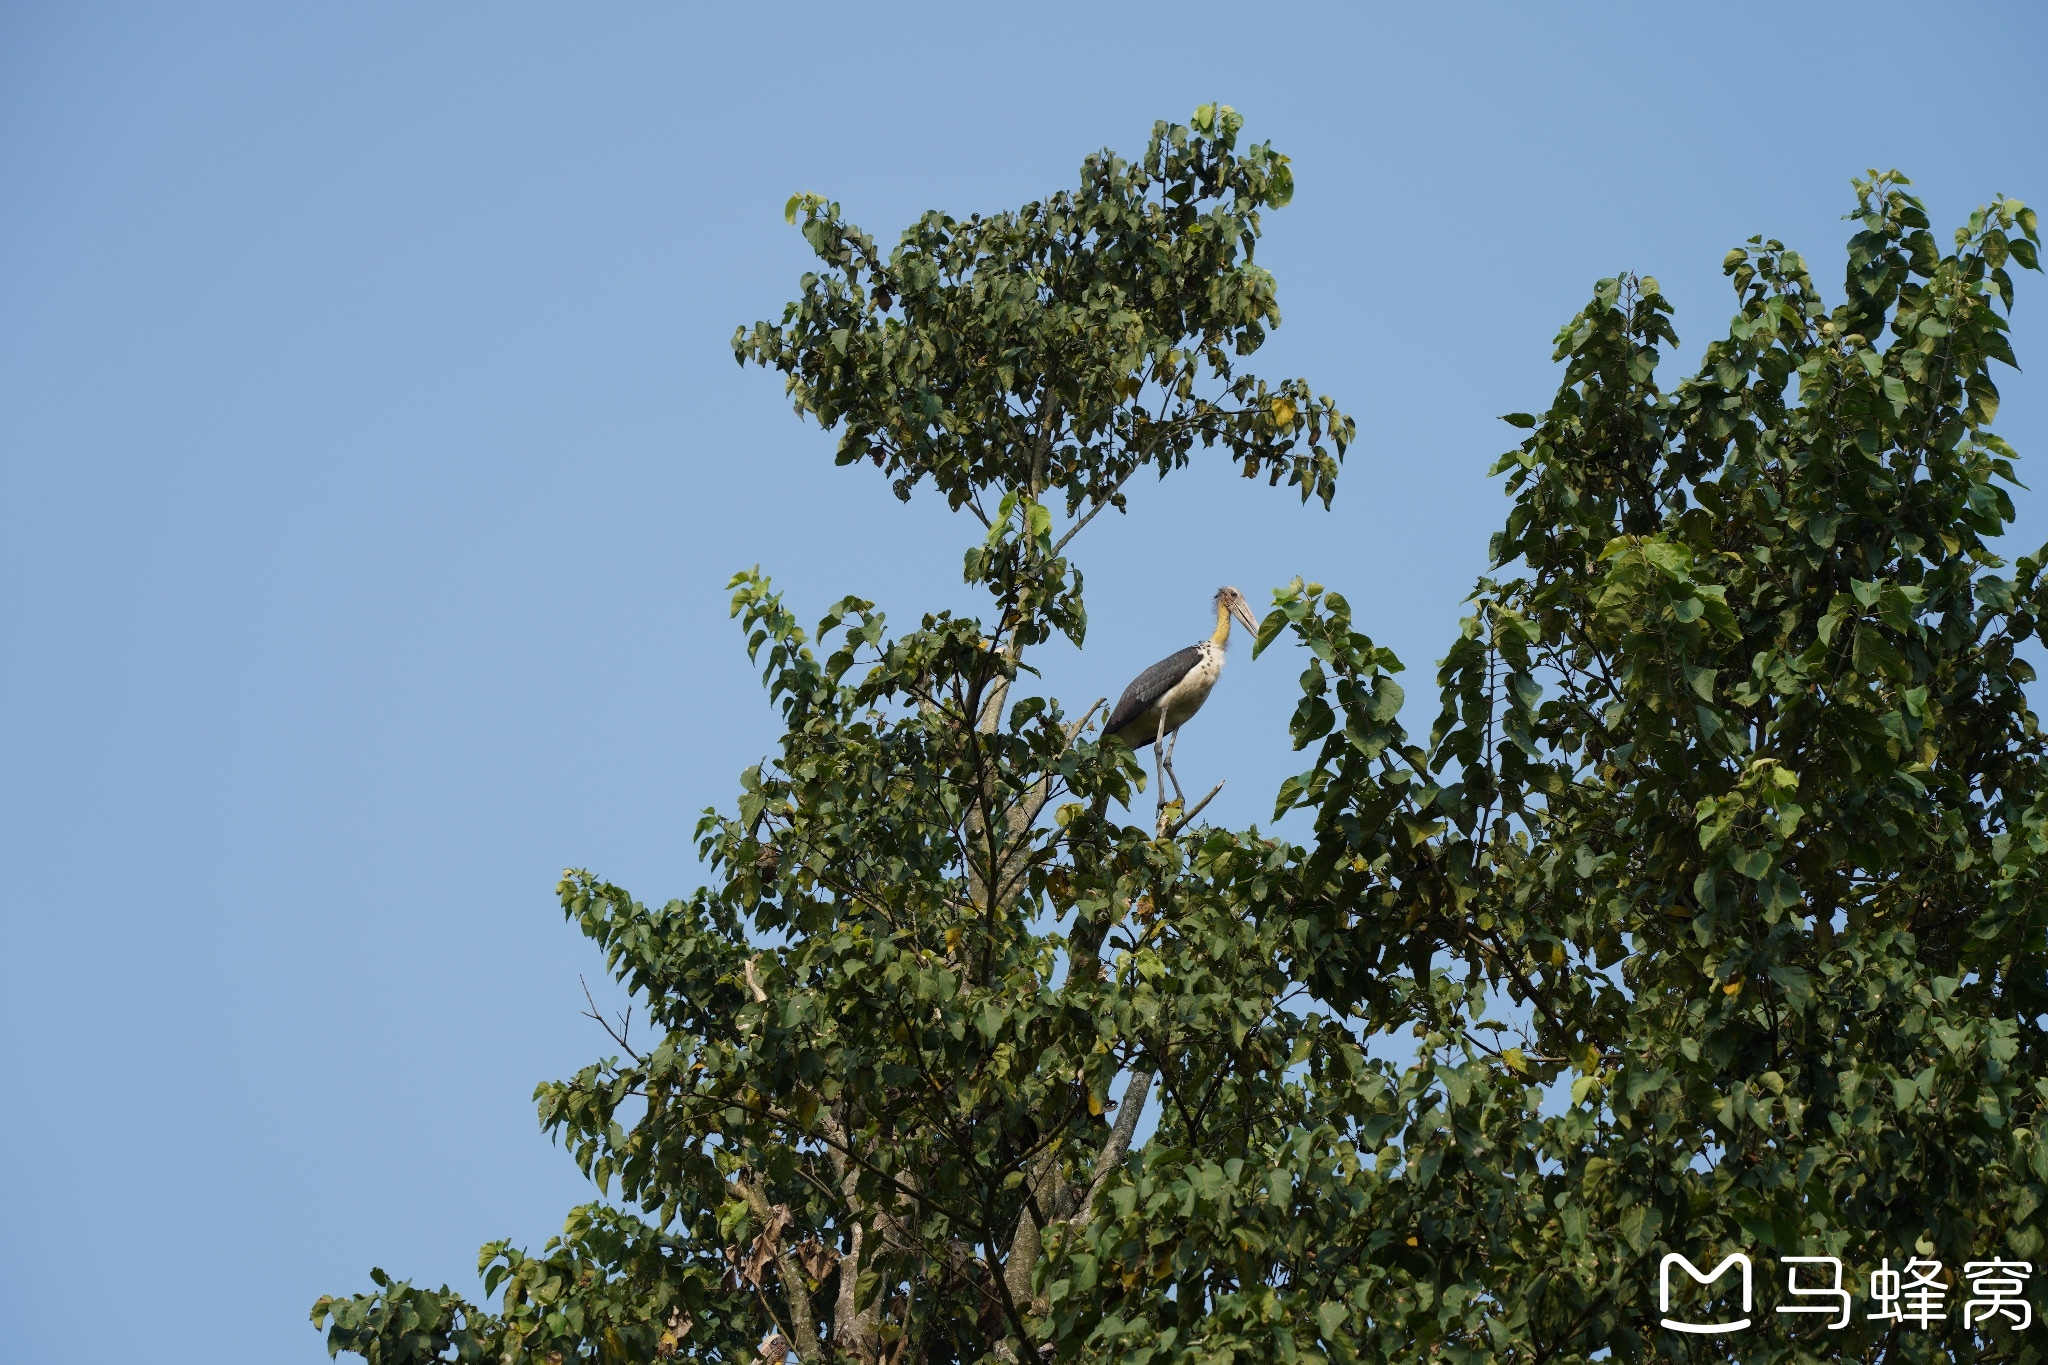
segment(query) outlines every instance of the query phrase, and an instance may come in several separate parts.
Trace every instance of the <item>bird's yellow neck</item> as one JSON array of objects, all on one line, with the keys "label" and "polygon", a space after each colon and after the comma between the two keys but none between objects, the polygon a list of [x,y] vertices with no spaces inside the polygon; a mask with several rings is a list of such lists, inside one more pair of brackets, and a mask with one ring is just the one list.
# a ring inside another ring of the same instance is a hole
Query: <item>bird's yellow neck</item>
[{"label": "bird's yellow neck", "polygon": [[1219,599],[1217,606],[1217,623],[1211,641],[1220,649],[1227,645],[1232,622],[1228,603]]}]

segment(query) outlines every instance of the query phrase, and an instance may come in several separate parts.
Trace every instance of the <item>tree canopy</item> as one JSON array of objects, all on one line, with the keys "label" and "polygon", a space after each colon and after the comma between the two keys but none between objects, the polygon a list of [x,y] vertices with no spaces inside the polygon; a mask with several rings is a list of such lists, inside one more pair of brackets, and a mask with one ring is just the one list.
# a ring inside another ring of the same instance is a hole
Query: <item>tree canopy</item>
[{"label": "tree canopy", "polygon": [[[1126,823],[1144,770],[1090,707],[1029,693],[1031,649],[1087,627],[1074,538],[1150,473],[1214,457],[1327,505],[1355,427],[1329,397],[1245,369],[1280,313],[1255,248],[1293,173],[1227,106],[1204,106],[1187,125],[1157,124],[1142,157],[1089,156],[1077,188],[996,216],[924,215],[887,254],[816,195],[788,205],[819,261],[781,317],[737,333],[736,358],[782,372],[797,412],[838,433],[838,462],[872,461],[906,500],[927,484],[976,523],[963,562],[987,609],[893,628],[873,603],[846,597],[807,631],[758,570],[735,577],[733,606],[784,725],[778,747],[696,831],[710,885],[656,908],[587,871],[564,875],[562,906],[646,1009],[655,1036],[538,1090],[540,1116],[601,1190],[540,1253],[484,1246],[485,1306],[375,1273],[373,1291],[314,1305],[331,1347],[379,1364],[485,1361],[1109,1362],[2041,1359],[2011,1314],[1964,1323],[1965,1263],[2032,1260],[2044,1245],[2048,798],[2024,652],[2041,630],[2048,552],[2001,560],[2016,454],[1991,431],[2016,267],[2038,269],[2034,212],[2003,197],[1973,214],[1946,251],[1897,172],[1857,180],[1846,282],[1831,306],[1794,249],[1755,237],[1725,259],[1739,312],[1687,378],[1659,379],[1676,334],[1654,278],[1607,278],[1555,340],[1561,386],[1498,465],[1511,505],[1437,676],[1442,707],[1427,737],[1404,729],[1400,666],[1338,590],[1298,580],[1276,591],[1255,648],[1299,651],[1305,668],[1291,734],[1309,765],[1277,793],[1274,830],[1214,828],[1175,803],[1152,826]],[[1739,1252],[1758,1265],[1753,1325],[1728,1336],[1665,1327],[1659,1264],[1672,1252],[1704,1270]],[[1868,1272],[1941,1261],[1945,1319],[1871,1318]],[[1836,1257],[1856,1304],[1848,1322],[1786,1313],[1788,1257]]]}]

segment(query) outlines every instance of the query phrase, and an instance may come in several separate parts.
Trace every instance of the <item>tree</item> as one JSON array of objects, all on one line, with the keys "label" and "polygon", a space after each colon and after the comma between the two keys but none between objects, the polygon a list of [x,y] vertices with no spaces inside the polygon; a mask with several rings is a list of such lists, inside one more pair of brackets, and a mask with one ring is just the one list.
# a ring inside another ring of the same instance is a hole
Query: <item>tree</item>
[{"label": "tree", "polygon": [[[980,525],[964,574],[989,595],[984,619],[935,614],[896,634],[870,602],[847,598],[807,633],[758,571],[736,577],[734,608],[786,725],[780,746],[697,831],[711,886],[655,909],[587,872],[564,877],[563,907],[645,1005],[657,1038],[538,1091],[541,1118],[604,1191],[538,1256],[492,1242],[481,1258],[495,1312],[375,1273],[374,1293],[314,1305],[330,1345],[376,1362],[658,1359],[941,1362],[1038,1357],[1104,1361],[1744,1359],[2037,1359],[2010,1321],[1912,1323],[1781,1315],[1783,1256],[1835,1255],[1850,1269],[1923,1260],[2030,1259],[2042,1246],[2047,809],[2024,660],[2048,595],[2038,554],[1999,574],[2014,454],[1990,431],[2014,265],[2038,269],[2035,216],[2007,198],[1975,213],[1944,256],[1901,175],[1860,180],[1844,301],[1829,310],[1795,251],[1757,238],[1727,257],[1741,312],[1690,379],[1659,387],[1670,312],[1653,278],[1606,279],[1557,339],[1563,385],[1501,464],[1513,505],[1438,678],[1443,707],[1425,743],[1404,731],[1398,660],[1359,631],[1341,594],[1300,580],[1277,592],[1256,644],[1307,653],[1293,737],[1313,763],[1278,793],[1305,841],[1197,824],[1176,804],[1151,829],[1120,823],[1144,772],[1094,721],[1022,686],[1033,646],[1085,634],[1081,576],[1066,549],[1144,468],[1166,476],[1208,448],[1327,505],[1353,424],[1326,397],[1240,371],[1279,313],[1254,252],[1264,213],[1290,197],[1289,163],[1209,105],[1187,127],[1158,124],[1142,158],[1089,157],[1076,190],[987,219],[927,215],[886,255],[814,195],[788,205],[821,263],[781,319],[738,334],[737,358],[781,370],[797,410],[839,431],[839,462],[873,461],[906,499],[927,481]],[[1753,1326],[1731,1338],[1661,1328],[1657,1264],[1672,1251],[1705,1268],[1740,1250],[1763,1266]]]}]

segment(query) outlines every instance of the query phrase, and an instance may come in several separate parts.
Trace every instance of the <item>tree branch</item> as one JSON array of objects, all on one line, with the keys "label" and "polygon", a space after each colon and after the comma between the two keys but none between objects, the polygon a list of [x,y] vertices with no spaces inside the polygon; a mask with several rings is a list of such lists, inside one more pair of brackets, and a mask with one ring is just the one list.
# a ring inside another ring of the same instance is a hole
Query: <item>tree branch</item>
[{"label": "tree branch", "polygon": [[597,1021],[620,1047],[637,1063],[644,1063],[644,1058],[632,1049],[626,1039],[630,1029],[630,1005],[623,1017],[621,1029],[616,1029],[598,1012],[590,993],[585,978],[579,972],[579,983],[582,987],[589,1008],[583,1016]]},{"label": "tree branch", "polygon": [[1214,788],[1190,809],[1185,812],[1180,818],[1164,828],[1160,833],[1160,838],[1173,838],[1186,828],[1224,786],[1224,782],[1218,782]]},{"label": "tree branch", "polygon": [[[784,1291],[784,1296],[790,1317],[792,1344],[804,1365],[812,1365],[822,1359],[819,1343],[809,1301],[809,1289],[800,1269],[777,1230],[771,1240],[772,1254]],[[777,1227],[776,1209],[768,1203],[766,1194],[752,1181],[740,1178],[733,1181],[766,1234]],[[787,1222],[788,1210],[783,1208],[781,1221]]]},{"label": "tree branch", "polygon": [[1135,465],[1094,501],[1088,510],[1072,524],[1053,545],[1053,554],[1056,558],[1069,542],[1105,508],[1112,504],[1115,496],[1136,470]]},{"label": "tree branch", "polygon": [[1128,1150],[1154,1078],[1150,1071],[1141,1071],[1133,1074],[1119,1108],[1117,1119],[1108,1138],[1095,1160],[1093,1180],[1073,1220],[1076,1227],[1085,1227],[1092,1219],[1096,1200],[1106,1184],[1110,1173],[1119,1166]]}]

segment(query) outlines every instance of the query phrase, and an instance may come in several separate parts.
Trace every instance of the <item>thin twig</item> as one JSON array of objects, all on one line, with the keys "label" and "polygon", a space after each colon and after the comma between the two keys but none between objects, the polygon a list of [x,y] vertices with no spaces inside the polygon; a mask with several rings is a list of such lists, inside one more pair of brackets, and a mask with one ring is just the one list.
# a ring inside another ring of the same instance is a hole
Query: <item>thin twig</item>
[{"label": "thin twig", "polygon": [[1122,484],[1128,480],[1131,473],[1127,473],[1090,507],[1054,544],[1052,552],[1056,557],[1074,537],[1107,506],[1111,505]]},{"label": "thin twig", "polygon": [[1093,716],[1096,710],[1106,705],[1107,697],[1101,697],[1096,700],[1080,717],[1066,728],[1066,740],[1071,743],[1086,726],[1088,722]]},{"label": "thin twig", "polygon": [[1225,784],[1219,781],[1214,788],[1193,807],[1185,812],[1183,816],[1169,826],[1161,837],[1171,838],[1177,836],[1206,806],[1218,794]]},{"label": "thin twig", "polygon": [[[919,1206],[933,1208],[965,1224],[956,1211],[948,1208],[921,1189],[904,1186],[896,1177],[878,1167],[854,1150],[850,1137],[835,1142],[829,1135],[819,1138],[804,1132],[804,1128],[792,1115],[763,1106],[749,1105],[735,1097],[699,1096],[686,1097],[691,1100],[710,1100],[703,1110],[710,1112],[733,1108],[780,1125],[797,1133],[801,1137],[813,1137],[828,1153],[842,1152],[847,1161],[862,1168],[899,1195]],[[695,1119],[701,1113],[679,1103],[677,1107],[685,1119]],[[1060,1117],[1061,1127],[1073,1115],[1071,1110]],[[1033,1151],[1052,1139],[1042,1139]],[[987,1231],[976,1226],[975,1231]]]},{"label": "thin twig", "polygon": [[579,979],[589,1007],[584,1016],[598,1022],[621,1048],[639,1064],[645,1059],[631,1048],[625,1036],[630,1033],[630,1005],[622,1018],[621,1022],[623,1031],[614,1028],[598,1011],[583,975],[579,973]]}]

